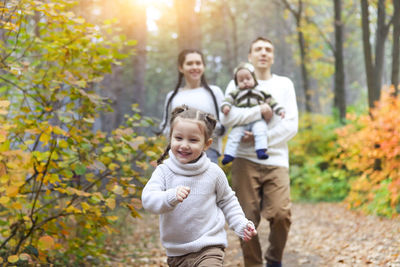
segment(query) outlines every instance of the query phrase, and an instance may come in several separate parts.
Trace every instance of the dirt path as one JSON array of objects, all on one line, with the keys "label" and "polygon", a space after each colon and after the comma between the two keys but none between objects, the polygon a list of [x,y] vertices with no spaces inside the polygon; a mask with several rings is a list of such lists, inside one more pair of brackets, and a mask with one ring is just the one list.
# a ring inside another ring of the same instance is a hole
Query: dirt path
[{"label": "dirt path", "polygon": [[[284,267],[308,266],[306,267],[323,266],[377,266],[400,267],[400,220],[392,220],[384,219],[373,216],[367,216],[347,210],[342,204],[320,203],[318,204],[294,204],[292,210],[293,222],[285,252],[283,263]],[[157,216],[145,214],[142,219],[131,219],[128,237],[120,238],[118,251],[109,266],[167,266],[165,253],[159,241],[158,224]],[[232,231],[228,230],[229,247],[226,249],[225,266],[243,266],[241,251],[238,239]],[[266,221],[262,221],[258,229],[261,240],[267,240],[268,230],[268,225]]]}]

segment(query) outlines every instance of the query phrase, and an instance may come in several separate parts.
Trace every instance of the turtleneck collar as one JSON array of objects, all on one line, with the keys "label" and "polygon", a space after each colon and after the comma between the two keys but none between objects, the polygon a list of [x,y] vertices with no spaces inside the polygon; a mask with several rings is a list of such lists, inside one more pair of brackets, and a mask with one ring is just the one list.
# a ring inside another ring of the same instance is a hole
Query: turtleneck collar
[{"label": "turtleneck collar", "polygon": [[208,169],[211,162],[207,157],[205,152],[202,152],[202,154],[198,160],[196,162],[192,163],[183,164],[178,161],[170,149],[169,153],[169,157],[168,159],[164,161],[164,164],[173,172],[179,175],[189,176],[193,176],[198,175],[202,173]]}]

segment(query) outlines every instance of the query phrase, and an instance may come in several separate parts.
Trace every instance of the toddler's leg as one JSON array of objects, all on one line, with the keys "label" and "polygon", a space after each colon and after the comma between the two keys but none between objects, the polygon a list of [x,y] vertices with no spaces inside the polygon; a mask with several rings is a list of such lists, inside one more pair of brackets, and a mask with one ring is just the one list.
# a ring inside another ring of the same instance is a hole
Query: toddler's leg
[{"label": "toddler's leg", "polygon": [[222,160],[222,164],[227,164],[232,161],[233,161],[236,155],[236,152],[239,145],[244,132],[244,127],[242,126],[238,126],[233,128],[232,129],[230,133],[229,133],[227,142],[225,148],[224,154],[224,158]]},{"label": "toddler's leg", "polygon": [[254,133],[255,144],[255,148],[257,155],[258,159],[266,159],[270,156],[266,153],[268,145],[267,134],[268,128],[266,123],[263,119],[258,121],[254,122],[252,129],[253,135]]}]

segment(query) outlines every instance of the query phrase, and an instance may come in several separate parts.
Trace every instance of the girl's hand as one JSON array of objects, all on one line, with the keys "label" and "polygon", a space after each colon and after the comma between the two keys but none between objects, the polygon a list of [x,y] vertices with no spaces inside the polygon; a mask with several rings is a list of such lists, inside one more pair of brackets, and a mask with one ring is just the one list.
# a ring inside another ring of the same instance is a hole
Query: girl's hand
[{"label": "girl's hand", "polygon": [[278,115],[280,115],[283,120],[285,117],[285,112],[283,111]]},{"label": "girl's hand", "polygon": [[186,186],[179,186],[176,191],[176,197],[179,202],[183,202],[184,199],[186,199],[190,192],[190,188]]},{"label": "girl's hand", "polygon": [[255,228],[253,223],[251,222],[250,221],[247,225],[247,226],[244,230],[244,235],[243,239],[246,243],[247,242],[251,240],[253,236],[257,235],[257,232]]}]

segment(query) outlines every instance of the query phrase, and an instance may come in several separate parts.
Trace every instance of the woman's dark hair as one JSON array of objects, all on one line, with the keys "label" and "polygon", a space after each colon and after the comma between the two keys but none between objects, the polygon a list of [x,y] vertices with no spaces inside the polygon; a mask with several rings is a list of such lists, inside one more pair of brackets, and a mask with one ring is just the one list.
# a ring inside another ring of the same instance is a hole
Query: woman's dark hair
[{"label": "woman's dark hair", "polygon": [[[164,114],[164,119],[160,128],[160,131],[156,133],[159,134],[157,135],[162,134],[168,123],[169,108],[171,103],[173,99],[176,95],[181,85],[182,81],[184,77],[182,73],[180,71],[178,75],[178,80],[173,92],[168,101],[165,107]],[[204,66],[205,62],[203,54],[198,50],[194,49],[184,49],[179,53],[178,58],[178,67],[182,67],[185,61],[187,54],[194,53],[199,54],[201,57]],[[211,94],[213,101],[218,121],[219,119],[219,110],[216,98],[212,90],[208,84],[205,77],[205,76],[204,72],[201,78],[200,85],[203,87]]]},{"label": "woman's dark hair", "polygon": [[185,105],[175,108],[171,113],[170,125],[171,129],[169,135],[169,143],[164,152],[157,161],[158,165],[162,163],[166,156],[167,156],[171,146],[170,140],[171,140],[173,126],[174,126],[175,119],[179,118],[199,121],[204,123],[205,127],[205,140],[208,140],[212,135],[216,125],[216,121],[215,117],[211,114],[203,112],[197,109],[191,108]]}]

